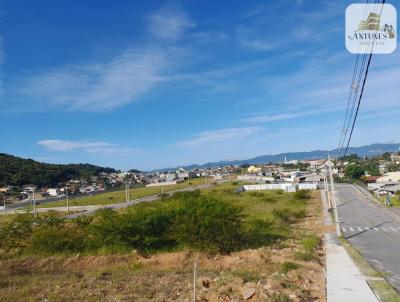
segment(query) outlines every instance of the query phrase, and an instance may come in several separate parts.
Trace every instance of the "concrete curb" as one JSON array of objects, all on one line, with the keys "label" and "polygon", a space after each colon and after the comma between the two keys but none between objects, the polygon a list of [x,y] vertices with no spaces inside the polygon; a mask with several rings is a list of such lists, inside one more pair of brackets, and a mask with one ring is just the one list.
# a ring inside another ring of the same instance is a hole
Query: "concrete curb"
[{"label": "concrete curb", "polygon": [[[326,257],[326,296],[328,302],[358,301],[369,302],[377,302],[379,301],[371,289],[366,281],[366,278],[359,270],[337,238],[335,233],[327,233],[324,238]],[[328,206],[324,190],[321,190],[321,198],[323,206],[324,216],[324,224],[329,225],[333,224],[330,214],[328,212]]]}]

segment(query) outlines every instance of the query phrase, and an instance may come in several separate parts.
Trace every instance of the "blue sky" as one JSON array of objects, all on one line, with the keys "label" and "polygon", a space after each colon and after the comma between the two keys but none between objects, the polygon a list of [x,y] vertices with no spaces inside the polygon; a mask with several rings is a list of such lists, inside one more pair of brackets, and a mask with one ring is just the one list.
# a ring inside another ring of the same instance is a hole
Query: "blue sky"
[{"label": "blue sky", "polygon": [[[41,161],[58,163],[87,162],[123,169],[150,169],[226,159],[238,159],[289,151],[306,151],[316,149],[332,149],[337,146],[345,110],[355,57],[346,51],[344,43],[344,12],[350,1],[318,1],[312,0],[258,1],[45,1],[0,0],[0,116],[2,137],[0,151]],[[377,142],[400,142],[399,105],[400,56],[398,49],[394,54],[374,56],[365,94],[352,144],[359,145]]]}]

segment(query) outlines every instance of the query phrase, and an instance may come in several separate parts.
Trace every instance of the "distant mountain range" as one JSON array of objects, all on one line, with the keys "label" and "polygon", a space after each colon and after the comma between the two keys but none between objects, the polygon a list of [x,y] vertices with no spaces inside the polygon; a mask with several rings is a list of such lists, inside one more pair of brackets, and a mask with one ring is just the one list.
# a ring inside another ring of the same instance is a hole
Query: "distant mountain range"
[{"label": "distant mountain range", "polygon": [[[231,165],[254,164],[283,162],[286,156],[287,161],[294,160],[309,160],[327,158],[329,153],[332,157],[337,155],[337,149],[332,150],[318,150],[306,152],[291,152],[272,155],[263,155],[248,159],[242,160],[223,161],[211,162],[199,165],[200,164],[195,164],[183,166],[184,169],[189,170]],[[356,154],[360,156],[374,156],[382,154],[386,152],[394,152],[399,151],[400,143],[388,144],[381,144],[377,143],[375,144],[367,145],[359,147],[349,147],[347,154]],[[153,171],[172,171],[177,169],[179,167],[164,168]]]}]

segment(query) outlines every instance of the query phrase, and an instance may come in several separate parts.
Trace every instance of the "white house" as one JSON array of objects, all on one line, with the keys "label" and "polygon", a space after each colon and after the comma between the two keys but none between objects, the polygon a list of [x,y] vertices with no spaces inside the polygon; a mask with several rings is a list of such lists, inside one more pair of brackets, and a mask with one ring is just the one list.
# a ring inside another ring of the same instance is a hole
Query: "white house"
[{"label": "white house", "polygon": [[46,193],[50,196],[55,197],[59,195],[59,189],[55,188],[50,188],[46,190]]},{"label": "white house", "polygon": [[377,179],[376,182],[400,182],[400,171],[395,171],[397,172],[389,172],[387,173],[383,176]]}]

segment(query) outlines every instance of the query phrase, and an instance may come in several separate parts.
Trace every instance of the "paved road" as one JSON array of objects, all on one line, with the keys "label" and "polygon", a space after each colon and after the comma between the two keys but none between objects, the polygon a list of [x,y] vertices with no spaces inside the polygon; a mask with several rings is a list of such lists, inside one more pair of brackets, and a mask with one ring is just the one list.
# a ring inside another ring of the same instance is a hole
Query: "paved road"
[{"label": "paved road", "polygon": [[387,208],[371,201],[371,198],[365,196],[365,192],[361,193],[356,187],[348,185],[336,185],[336,194],[338,202],[338,211],[340,224],[343,235],[358,251],[360,251],[368,262],[379,271],[388,273],[387,279],[396,290],[400,292],[400,216]]}]

